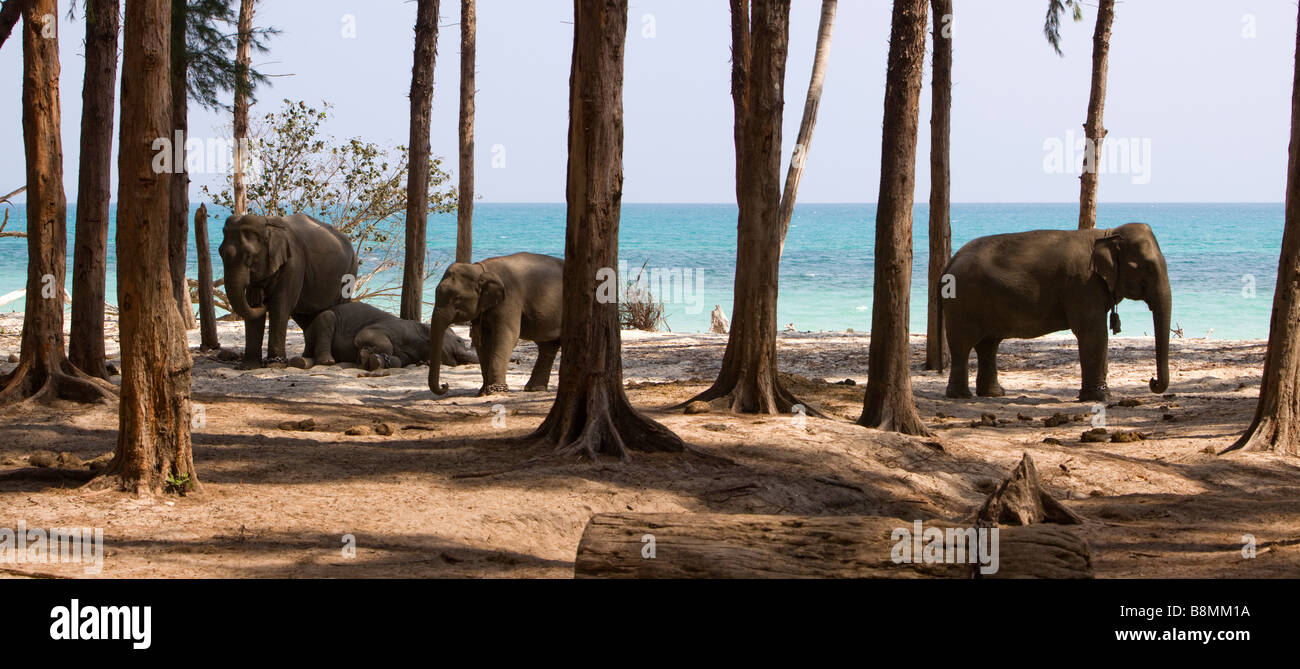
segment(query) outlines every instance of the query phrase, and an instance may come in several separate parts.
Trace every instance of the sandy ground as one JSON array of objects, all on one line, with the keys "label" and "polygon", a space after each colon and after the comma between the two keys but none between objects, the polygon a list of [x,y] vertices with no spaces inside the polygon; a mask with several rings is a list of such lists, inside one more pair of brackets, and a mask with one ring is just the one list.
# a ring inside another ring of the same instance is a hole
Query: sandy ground
[{"label": "sandy ground", "polygon": [[[108,550],[101,577],[569,577],[582,528],[593,513],[620,511],[886,515],[909,519],[967,518],[1024,453],[1031,453],[1049,491],[1087,520],[1079,531],[1091,542],[1098,577],[1300,577],[1300,460],[1267,454],[1218,454],[1247,426],[1257,397],[1264,342],[1174,339],[1169,395],[1151,395],[1145,384],[1154,371],[1151,338],[1112,339],[1107,429],[1140,431],[1147,439],[1128,443],[1082,443],[1092,406],[1075,402],[1079,373],[1074,342],[1070,337],[1005,343],[999,360],[1005,398],[964,400],[942,398],[946,376],[921,371],[923,337],[912,338],[913,379],[919,411],[937,435],[931,439],[906,437],[858,427],[869,335],[846,333],[781,333],[778,342],[781,366],[796,394],[829,414],[829,419],[708,413],[691,415],[665,409],[706,388],[719,369],[725,335],[628,332],[624,334],[624,367],[630,401],[692,443],[697,453],[636,456],[629,462],[553,456],[548,446],[520,439],[541,423],[555,392],[521,392],[537,348],[523,342],[510,372],[511,394],[477,399],[478,366],[444,368],[452,392],[436,400],[425,385],[426,367],[410,367],[371,377],[350,366],[239,371],[212,355],[196,354],[192,388],[203,422],[193,433],[201,493],[152,499],[79,489],[79,482],[27,470],[33,452],[44,450],[90,460],[113,450],[117,407],[31,403],[0,409],[0,527],[101,527]],[[82,566],[0,564],[0,576],[85,576]],[[0,316],[0,362],[18,350],[19,317]],[[222,344],[239,348],[243,324],[221,323]],[[1042,420],[1058,413],[1083,418],[1047,428]],[[1243,534],[1256,538],[1256,558],[1243,558]],[[281,429],[281,423],[311,418],[311,431]],[[344,534],[355,537],[356,557],[343,556]],[[289,351],[301,350],[301,332],[292,331]],[[355,426],[370,426],[371,435],[344,434]],[[393,429],[391,436],[372,434],[380,423]]]}]

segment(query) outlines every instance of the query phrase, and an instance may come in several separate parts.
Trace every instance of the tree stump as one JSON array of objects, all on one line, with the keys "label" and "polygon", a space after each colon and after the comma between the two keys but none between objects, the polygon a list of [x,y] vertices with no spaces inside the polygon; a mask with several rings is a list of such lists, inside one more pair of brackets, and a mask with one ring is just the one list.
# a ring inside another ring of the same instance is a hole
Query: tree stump
[{"label": "tree stump", "polygon": [[1025,453],[1021,461],[1004,482],[989,497],[976,515],[979,520],[1006,525],[1030,525],[1038,523],[1081,524],[1082,519],[1055,499],[1042,488],[1035,466],[1029,454]]}]

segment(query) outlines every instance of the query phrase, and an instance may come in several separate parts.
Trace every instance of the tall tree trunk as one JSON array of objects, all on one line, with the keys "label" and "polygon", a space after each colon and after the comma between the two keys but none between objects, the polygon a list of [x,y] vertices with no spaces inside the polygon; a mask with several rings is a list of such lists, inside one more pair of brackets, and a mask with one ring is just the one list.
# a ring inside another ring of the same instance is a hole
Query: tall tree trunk
[{"label": "tall tree trunk", "polygon": [[1265,360],[1259,400],[1252,423],[1243,435],[1229,450],[1275,451],[1292,455],[1300,455],[1300,18],[1298,18],[1296,67],[1293,80],[1292,112],[1287,179],[1284,230],[1270,326],[1269,342]]},{"label": "tall tree trunk", "polygon": [[934,47],[932,61],[931,148],[930,158],[931,170],[928,237],[929,241],[927,307],[926,370],[943,370],[947,362],[947,354],[941,306],[942,275],[951,255],[950,202],[950,127],[951,105],[952,31],[952,0],[932,0],[933,17],[932,40]]},{"label": "tall tree trunk", "polygon": [[928,435],[929,431],[921,421],[914,404],[910,374],[909,327],[909,303],[912,268],[912,212],[915,183],[915,162],[918,131],[918,110],[925,50],[927,0],[894,0],[884,110],[881,177],[876,225],[872,327],[869,351],[869,375],[860,425],[909,434]]},{"label": "tall tree trunk", "polygon": [[461,51],[459,145],[459,173],[457,223],[456,262],[472,263],[472,230],[474,187],[474,153],[475,79],[476,47],[476,15],[475,0],[462,0],[461,11]]},{"label": "tall tree trunk", "polygon": [[169,0],[126,0],[123,70],[132,74],[122,79],[121,99],[135,102],[122,106],[118,164],[119,180],[116,246],[121,257],[132,261],[118,263],[118,290],[122,352],[122,378],[118,438],[114,457],[105,472],[106,480],[116,479],[125,490],[147,495],[163,491],[170,478],[190,490],[198,487],[192,456],[190,429],[190,356],[171,286],[168,255],[170,175],[152,170],[153,140],[171,133],[173,119],[170,80]]},{"label": "tall tree trunk", "polygon": [[[691,400],[709,401],[725,397],[732,411],[756,413],[786,413],[804,405],[780,384],[777,374],[776,337],[776,314],[782,233],[780,217],[781,198],[780,157],[784,74],[788,43],[789,0],[754,0],[752,16],[747,0],[732,0],[732,86],[735,121],[738,217],[737,256],[732,325],[719,376],[710,388]],[[815,409],[805,406],[806,412],[821,415]]]},{"label": "tall tree trunk", "polygon": [[184,144],[188,137],[188,95],[187,91],[188,63],[186,44],[187,0],[172,0],[171,29],[171,67],[170,71],[172,127],[171,140],[182,145],[172,149],[183,158],[174,165],[174,173],[170,182],[169,247],[168,252],[172,288],[174,299],[186,330],[192,329],[196,326],[186,278],[189,214],[188,188],[190,181],[186,166]]},{"label": "tall tree trunk", "polygon": [[45,399],[54,396],[82,401],[98,401],[111,395],[110,385],[75,368],[64,356],[63,306],[66,265],[66,202],[63,186],[62,151],[60,137],[59,72],[56,0],[33,0],[23,8],[23,38],[22,124],[25,152],[27,200],[27,276],[25,306],[19,364],[11,373],[0,377],[0,404],[31,398]]},{"label": "tall tree trunk", "polygon": [[[247,213],[247,196],[244,171],[247,158],[244,148],[247,142],[250,85],[249,74],[251,60],[250,53],[252,34],[252,23],[254,12],[254,0],[241,0],[238,27],[234,100],[233,133],[235,162],[232,182],[234,211],[235,216]],[[201,242],[196,228],[196,245],[206,246],[206,241]]]},{"label": "tall tree trunk", "polygon": [[211,257],[208,238],[207,217],[206,204],[201,204],[195,214],[194,227],[197,261],[197,294],[198,292],[201,339],[200,351],[216,350],[221,348],[217,333],[213,292],[213,278]]},{"label": "tall tree trunk", "polygon": [[547,417],[532,436],[554,443],[561,454],[585,454],[593,458],[603,453],[627,459],[630,451],[681,451],[685,446],[674,433],[631,407],[623,386],[616,278],[605,274],[618,265],[618,231],[621,204],[623,133],[622,84],[628,0],[574,0],[574,40],[570,84],[569,155],[566,192],[567,217],[563,296],[562,352],[556,398]]},{"label": "tall tree trunk", "polygon": [[418,321],[422,320],[422,299],[424,291],[430,144],[430,118],[433,93],[439,9],[439,0],[418,0],[414,55],[410,93],[410,123],[408,197],[405,228],[406,238],[404,270],[400,308],[400,318]]},{"label": "tall tree trunk", "polygon": [[1079,229],[1090,229],[1096,226],[1100,161],[1102,157],[1103,144],[1107,131],[1102,123],[1106,91],[1109,43],[1114,14],[1114,0],[1099,0],[1093,44],[1091,86],[1086,120],[1084,126],[1086,138],[1085,160],[1081,178]]},{"label": "tall tree trunk", "polygon": [[834,20],[837,7],[837,0],[823,0],[810,83],[796,144],[788,170],[780,206],[781,249],[782,253],[791,222],[799,185],[810,148],[826,74]]},{"label": "tall tree trunk", "polygon": [[104,328],[106,285],[106,259],[111,193],[112,142],[113,138],[119,26],[119,0],[89,0],[85,7],[86,23],[85,59],[74,251],[72,304],[69,344],[69,361],[91,376],[108,379],[110,374],[105,361]]}]

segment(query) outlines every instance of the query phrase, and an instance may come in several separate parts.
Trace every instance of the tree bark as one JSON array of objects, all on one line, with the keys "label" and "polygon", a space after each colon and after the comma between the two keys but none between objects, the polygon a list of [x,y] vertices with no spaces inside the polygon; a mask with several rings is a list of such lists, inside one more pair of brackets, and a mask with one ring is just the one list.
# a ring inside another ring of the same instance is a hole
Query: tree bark
[{"label": "tree bark", "polygon": [[18,367],[0,378],[0,404],[53,397],[83,401],[99,401],[112,395],[112,386],[77,369],[64,356],[63,307],[66,266],[66,199],[64,194],[60,126],[57,8],[55,0],[33,0],[23,8],[23,37],[22,124],[25,154],[27,201],[27,275],[25,309]]},{"label": "tree bark", "polygon": [[810,82],[794,153],[788,168],[784,189],[780,204],[780,246],[782,254],[791,222],[798,189],[812,140],[827,68],[834,20],[837,7],[837,0],[823,0]]},{"label": "tree bark", "polygon": [[[251,86],[249,76],[254,0],[241,0],[238,26],[233,121],[234,158],[235,162],[232,181],[234,215],[244,215],[247,211],[247,195],[244,170],[247,156],[244,150],[247,141],[248,131],[249,96]],[[206,241],[201,241],[196,227],[196,246],[206,246]],[[217,347],[215,337],[215,330],[213,344]],[[200,286],[204,285],[200,278]]]},{"label": "tree bark", "polygon": [[[574,574],[578,577],[617,578],[973,578],[1093,578],[1092,561],[1088,543],[1070,530],[1058,526],[1038,525],[998,528],[997,572],[981,575],[977,555],[973,563],[924,562],[924,555],[895,562],[893,552],[902,539],[899,530],[914,534],[916,521],[874,516],[801,516],[679,513],[595,514],[587,524],[577,550]],[[963,529],[971,527],[942,521],[925,521],[922,528]]]},{"label": "tree bark", "polygon": [[439,9],[438,0],[418,0],[414,55],[410,93],[410,125],[408,190],[407,197],[405,262],[400,307],[400,318],[418,321],[422,321],[422,300],[424,287],[430,144],[430,118],[433,93]]},{"label": "tree bark", "polygon": [[952,0],[932,0],[933,20],[932,42],[934,46],[932,64],[931,147],[930,159],[931,173],[929,204],[929,235],[927,309],[926,370],[942,371],[947,363],[947,352],[941,306],[942,275],[951,255],[950,202],[950,145],[952,38]]},{"label": "tree bark", "polygon": [[876,225],[872,327],[869,351],[868,379],[860,425],[915,435],[930,435],[915,409],[910,377],[909,308],[912,267],[912,212],[915,183],[915,162],[918,131],[918,109],[925,49],[926,0],[894,0],[884,111],[881,177]]},{"label": "tree bark", "polygon": [[567,214],[560,369],[556,399],[545,420],[532,436],[554,444],[558,454],[585,454],[595,460],[601,453],[629,459],[629,451],[683,451],[684,444],[673,432],[632,408],[624,391],[618,313],[618,280],[613,274],[618,265],[618,239],[622,186],[623,126],[622,88],[628,0],[574,0],[574,44],[571,64],[569,146],[566,194]]},{"label": "tree bark", "polygon": [[198,279],[197,284],[199,307],[201,339],[200,351],[216,350],[221,348],[217,333],[213,292],[213,280],[212,265],[208,237],[206,205],[201,204],[195,214],[194,227],[196,246]]},{"label": "tree bark", "polygon": [[153,140],[172,131],[172,90],[168,69],[173,41],[169,37],[170,0],[128,0],[125,13],[123,71],[133,75],[122,79],[121,99],[135,101],[122,107],[118,162],[119,182],[116,246],[121,257],[132,261],[118,263],[118,295],[122,356],[122,378],[118,438],[114,457],[106,469],[104,481],[116,479],[123,489],[140,494],[155,494],[168,487],[169,476],[183,489],[197,489],[190,438],[190,357],[183,325],[177,310],[169,272],[169,182],[173,175],[152,170]]},{"label": "tree bark", "polygon": [[173,142],[180,142],[181,146],[172,149],[183,158],[173,165],[174,172],[170,182],[169,247],[168,252],[172,288],[174,299],[186,330],[193,329],[196,325],[186,277],[188,249],[189,202],[188,197],[189,177],[186,165],[184,143],[188,138],[188,61],[186,51],[186,31],[187,13],[186,0],[172,0],[171,20],[171,66],[170,71],[172,127],[173,132],[168,135]]},{"label": "tree bark", "polygon": [[110,375],[105,362],[105,333],[106,259],[111,195],[112,142],[113,138],[119,26],[119,0],[90,0],[85,7],[86,21],[85,60],[73,269],[73,283],[69,348],[69,362],[93,377],[108,379]]},{"label": "tree bark", "polygon": [[787,391],[777,378],[776,315],[782,233],[780,217],[781,202],[780,157],[784,75],[788,44],[789,0],[755,0],[751,14],[747,0],[732,0],[732,88],[735,113],[738,219],[736,275],[731,327],[719,377],[710,388],[687,402],[724,399],[732,411],[775,414],[798,411],[797,406],[812,414],[822,415]]},{"label": "tree bark", "polygon": [[459,171],[457,223],[456,262],[472,263],[472,230],[474,186],[474,153],[475,80],[476,46],[476,15],[475,0],[461,0],[461,56],[459,142]]},{"label": "tree bark", "polygon": [[1287,179],[1284,229],[1270,325],[1270,332],[1258,402],[1252,422],[1244,434],[1228,450],[1271,451],[1300,456],[1300,17],[1298,17],[1296,64],[1293,82],[1291,130]]},{"label": "tree bark", "polygon": [[1099,0],[1093,44],[1091,86],[1086,120],[1084,126],[1086,139],[1084,164],[1081,177],[1079,229],[1090,229],[1096,226],[1100,160],[1102,156],[1103,144],[1107,131],[1103,125],[1103,115],[1106,92],[1109,42],[1114,15],[1114,0]]}]

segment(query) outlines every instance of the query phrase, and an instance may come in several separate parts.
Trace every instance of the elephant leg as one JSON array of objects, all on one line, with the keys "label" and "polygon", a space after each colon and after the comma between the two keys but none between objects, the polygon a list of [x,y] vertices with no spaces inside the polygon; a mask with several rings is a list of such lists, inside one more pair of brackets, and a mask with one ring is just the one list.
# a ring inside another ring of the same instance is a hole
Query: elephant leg
[{"label": "elephant leg", "polygon": [[266,314],[258,319],[245,319],[245,329],[246,341],[244,358],[236,368],[242,370],[256,369],[262,367],[262,346],[265,330]]},{"label": "elephant leg", "polygon": [[286,345],[288,314],[269,311],[268,315],[269,321],[269,335],[267,347],[267,364],[286,363]]},{"label": "elephant leg", "polygon": [[[338,323],[338,315],[332,310],[327,310],[316,317],[309,328],[307,334],[308,338],[305,344],[307,351],[313,352],[317,364],[332,365],[336,363],[332,350],[332,343],[335,336]],[[304,358],[308,353],[304,352]]]},{"label": "elephant leg", "polygon": [[987,337],[976,344],[975,348],[978,358],[977,364],[976,395],[983,397],[1001,397],[1005,394],[1003,389],[998,382],[996,362],[997,351],[1000,341],[992,337]]},{"label": "elephant leg", "polygon": [[1106,402],[1109,398],[1109,392],[1106,381],[1107,373],[1108,333],[1103,319],[1096,324],[1090,324],[1086,327],[1075,329],[1074,333],[1078,339],[1080,363],[1082,371],[1082,380],[1081,389],[1078,397],[1079,401]]},{"label": "elephant leg", "polygon": [[969,360],[972,344],[950,328],[947,337],[950,356],[950,371],[945,396],[951,398],[972,398],[968,380],[969,370]]},{"label": "elephant leg", "polygon": [[359,353],[359,361],[362,367],[369,371],[385,368],[404,366],[400,358],[394,354],[394,348],[389,338],[385,336],[368,336],[363,339],[359,334],[355,341],[355,345]]},{"label": "elephant leg", "polygon": [[538,358],[535,364],[528,382],[525,387],[525,391],[546,391],[551,370],[560,345],[558,341],[551,342],[537,342],[539,351]]},{"label": "elephant leg", "polygon": [[483,378],[483,385],[478,394],[480,396],[508,392],[506,377],[510,356],[518,342],[518,327],[494,325],[490,327],[484,326],[480,328],[480,341],[484,346],[478,350],[481,370]]}]

